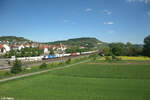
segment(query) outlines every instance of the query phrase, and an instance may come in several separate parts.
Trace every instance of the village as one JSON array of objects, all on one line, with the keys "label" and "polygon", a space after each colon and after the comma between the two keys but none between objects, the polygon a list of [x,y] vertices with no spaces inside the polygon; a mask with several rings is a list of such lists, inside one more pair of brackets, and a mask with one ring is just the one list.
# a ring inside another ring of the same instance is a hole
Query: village
[{"label": "village", "polygon": [[14,44],[7,42],[9,41],[2,41],[4,42],[0,42],[0,49],[1,65],[0,65],[1,67],[5,66],[5,67],[13,64],[13,60],[14,61],[17,59],[21,61],[23,63],[21,64],[29,63],[33,63],[39,61],[47,60],[50,59],[54,59],[62,57],[78,56],[81,55],[89,54],[97,51],[88,51],[91,49],[88,49],[82,46],[76,46],[72,47],[72,46],[65,45],[61,43],[54,45],[47,44],[41,43],[31,42],[33,43],[12,43]]},{"label": "village", "polygon": [[41,44],[37,43],[25,44],[10,44],[7,42],[4,42],[0,43],[0,55],[3,55],[12,50],[17,51],[15,52],[22,50],[20,49],[29,48],[37,48],[37,47],[41,50],[42,50],[44,54],[48,54],[51,52],[48,50],[54,50],[59,52],[60,54],[59,50],[60,51],[64,52],[67,48],[67,46],[60,43],[59,45],[55,45]]}]

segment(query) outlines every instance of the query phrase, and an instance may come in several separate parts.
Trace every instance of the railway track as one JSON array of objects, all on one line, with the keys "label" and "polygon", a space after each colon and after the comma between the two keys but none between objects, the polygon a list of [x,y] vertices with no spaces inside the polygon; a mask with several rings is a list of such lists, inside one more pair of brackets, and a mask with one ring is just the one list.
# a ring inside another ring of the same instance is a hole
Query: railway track
[{"label": "railway track", "polygon": [[[61,62],[65,61],[70,58],[73,59],[84,57],[91,55],[89,54],[87,55],[73,56],[63,57],[57,58],[53,58],[46,60],[42,60],[42,61],[30,64],[24,64],[22,67],[24,68],[32,66],[36,66],[40,65],[45,62],[45,63],[49,64],[47,63],[54,62]],[[4,66],[2,67],[0,67],[0,71],[3,70],[10,70],[12,66],[6,66],[8,67]]]}]

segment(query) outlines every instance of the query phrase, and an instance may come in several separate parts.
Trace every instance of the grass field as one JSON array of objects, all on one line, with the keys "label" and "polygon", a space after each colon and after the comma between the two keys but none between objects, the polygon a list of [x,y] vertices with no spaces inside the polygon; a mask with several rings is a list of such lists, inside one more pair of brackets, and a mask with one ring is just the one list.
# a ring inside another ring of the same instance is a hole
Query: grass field
[{"label": "grass field", "polygon": [[68,68],[54,71],[35,76],[28,77],[11,81],[0,83],[0,97],[12,97],[16,100],[149,100],[150,98],[150,64],[145,63],[147,64],[142,63],[140,64],[124,63],[120,64],[116,63],[107,63],[109,64],[101,63],[92,63],[91,62],[87,63],[78,65]]}]

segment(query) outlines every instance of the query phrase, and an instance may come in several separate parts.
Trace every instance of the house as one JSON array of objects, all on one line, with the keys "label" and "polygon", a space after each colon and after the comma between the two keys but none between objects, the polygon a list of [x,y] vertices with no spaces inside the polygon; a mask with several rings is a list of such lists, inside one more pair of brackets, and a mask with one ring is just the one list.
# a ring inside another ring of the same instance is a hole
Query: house
[{"label": "house", "polygon": [[50,53],[48,49],[49,48],[44,48],[44,54],[49,54]]},{"label": "house", "polygon": [[3,52],[3,45],[0,44],[0,54],[4,53]]},{"label": "house", "polygon": [[33,48],[38,47],[40,45],[37,43],[32,43],[31,46]]},{"label": "house", "polygon": [[49,46],[49,49],[55,50],[57,48],[53,45]]},{"label": "house", "polygon": [[17,51],[18,50],[18,46],[14,45],[12,45],[11,48],[12,50]]},{"label": "house", "polygon": [[64,53],[67,48],[65,45],[63,45],[60,43],[61,44],[56,46],[58,54],[59,53],[60,54]]},{"label": "house", "polygon": [[26,44],[25,47],[29,48],[31,46],[28,44]]},{"label": "house", "polygon": [[9,46],[7,44],[3,44],[3,53],[9,52],[11,50]]},{"label": "house", "polygon": [[78,48],[83,49],[86,47],[81,46]]},{"label": "house", "polygon": [[23,44],[19,46],[18,45],[18,50],[22,50],[20,49],[25,48]]},{"label": "house", "polygon": [[47,45],[41,45],[39,46],[40,50],[43,50],[44,52],[44,54],[49,54],[49,46]]}]

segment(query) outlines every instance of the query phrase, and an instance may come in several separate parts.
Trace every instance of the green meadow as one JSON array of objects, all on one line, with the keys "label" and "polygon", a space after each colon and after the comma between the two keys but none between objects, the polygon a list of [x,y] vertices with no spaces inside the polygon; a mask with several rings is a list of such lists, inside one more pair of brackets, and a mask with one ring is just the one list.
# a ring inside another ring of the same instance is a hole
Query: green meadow
[{"label": "green meadow", "polygon": [[69,68],[56,70],[51,72],[49,72],[42,74],[15,80],[0,83],[0,98],[3,97],[12,97],[16,100],[149,100],[150,98],[150,64],[148,63],[114,63],[97,63],[87,62],[89,63],[85,63],[73,66]]}]

